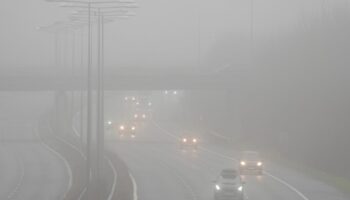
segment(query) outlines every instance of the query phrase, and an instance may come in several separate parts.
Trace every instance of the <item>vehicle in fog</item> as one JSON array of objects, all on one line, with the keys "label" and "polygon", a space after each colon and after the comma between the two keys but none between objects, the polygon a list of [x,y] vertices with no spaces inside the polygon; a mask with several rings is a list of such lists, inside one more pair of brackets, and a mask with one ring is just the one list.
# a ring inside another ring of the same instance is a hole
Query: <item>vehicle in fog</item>
[{"label": "vehicle in fog", "polygon": [[263,173],[263,163],[259,153],[254,151],[245,151],[240,154],[239,170],[241,175],[251,174],[255,174],[262,175]]},{"label": "vehicle in fog", "polygon": [[141,110],[134,112],[134,113],[132,117],[134,121],[139,122],[143,122],[149,119],[151,118],[149,117],[151,117],[149,112],[148,111]]},{"label": "vehicle in fog", "polygon": [[241,200],[245,199],[244,192],[244,182],[239,175],[238,171],[235,169],[223,169],[220,174],[214,182],[214,200]]},{"label": "vehicle in fog", "polygon": [[130,122],[128,123],[123,123],[119,124],[118,128],[117,126],[116,128],[118,133],[121,138],[135,138],[136,136],[136,127],[135,123]]},{"label": "vehicle in fog", "polygon": [[197,150],[198,148],[198,138],[192,135],[188,134],[186,135],[181,137],[180,142],[180,148],[183,150]]},{"label": "vehicle in fog", "polygon": [[140,96],[136,99],[135,104],[136,108],[140,110],[150,110],[152,106],[152,103],[148,96]]}]

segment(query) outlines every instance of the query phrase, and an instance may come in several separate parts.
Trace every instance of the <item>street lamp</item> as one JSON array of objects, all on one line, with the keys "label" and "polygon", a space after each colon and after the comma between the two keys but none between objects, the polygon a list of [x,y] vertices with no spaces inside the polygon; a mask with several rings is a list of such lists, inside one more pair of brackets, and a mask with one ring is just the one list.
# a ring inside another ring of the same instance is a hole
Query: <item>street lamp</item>
[{"label": "street lamp", "polygon": [[[54,2],[63,3],[61,7],[78,8],[86,11],[72,16],[71,19],[76,22],[87,22],[88,28],[88,58],[87,81],[87,171],[86,169],[87,177],[87,186],[89,186],[90,178],[91,163],[92,123],[92,52],[92,17],[95,17],[98,24],[98,57],[97,98],[97,139],[97,157],[96,178],[98,182],[100,179],[100,171],[103,160],[104,120],[103,121],[104,99],[103,76],[104,70],[103,64],[104,50],[104,23],[109,20],[104,17],[110,17],[123,18],[131,16],[124,13],[118,13],[110,12],[114,9],[129,8],[135,8],[139,6],[132,0],[116,0],[92,2],[91,0],[87,1],[75,0],[45,0],[48,2]],[[85,13],[85,20],[82,18]],[[109,12],[104,12],[108,10]]]}]

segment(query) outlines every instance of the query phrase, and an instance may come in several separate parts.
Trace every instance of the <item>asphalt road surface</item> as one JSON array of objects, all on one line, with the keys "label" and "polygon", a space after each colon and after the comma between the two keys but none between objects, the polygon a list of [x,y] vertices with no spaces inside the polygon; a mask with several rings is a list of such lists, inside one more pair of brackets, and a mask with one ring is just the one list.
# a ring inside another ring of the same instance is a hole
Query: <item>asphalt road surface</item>
[{"label": "asphalt road surface", "polygon": [[61,200],[68,189],[69,178],[66,167],[60,158],[48,149],[41,141],[37,134],[35,123],[24,121],[8,121],[0,123],[0,199],[3,200],[9,199],[14,200]]},{"label": "asphalt road surface", "polygon": [[[135,139],[125,138],[118,138],[116,134],[112,132],[107,133],[108,142],[107,143],[108,147],[119,154],[129,167],[130,172],[134,177],[137,187],[137,196],[139,200],[209,200],[213,199],[213,182],[223,168],[231,168],[236,165],[237,152],[233,148],[229,148],[205,142],[201,143],[198,151],[183,151],[179,148],[178,141],[179,134],[166,129],[159,125],[154,123],[150,123],[141,127]],[[294,171],[277,165],[272,163],[266,163],[266,173],[262,176],[246,176],[245,192],[247,199],[270,200],[344,200],[348,199],[338,191],[324,183],[312,179]]]}]

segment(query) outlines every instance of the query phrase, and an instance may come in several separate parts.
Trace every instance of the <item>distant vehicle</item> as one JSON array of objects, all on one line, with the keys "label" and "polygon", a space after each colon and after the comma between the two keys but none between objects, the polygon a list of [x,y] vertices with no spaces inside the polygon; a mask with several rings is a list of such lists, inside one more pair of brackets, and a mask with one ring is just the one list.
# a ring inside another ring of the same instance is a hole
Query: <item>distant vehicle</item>
[{"label": "distant vehicle", "polygon": [[191,136],[187,135],[189,136],[184,136],[182,137],[180,142],[180,146],[182,150],[192,149],[193,150],[197,150],[198,148],[198,138],[194,137],[195,136]]},{"label": "distant vehicle", "polygon": [[239,175],[238,171],[235,169],[223,169],[218,177],[214,182],[215,183],[214,190],[214,200],[243,200],[245,199],[244,192],[244,182]]},{"label": "distant vehicle", "polygon": [[144,110],[140,110],[135,112],[134,113],[132,117],[133,120],[137,122],[143,122],[150,119],[151,117],[151,116],[150,112]]},{"label": "distant vehicle", "polygon": [[136,96],[125,96],[124,99],[124,101],[129,103],[136,102],[136,98],[137,100]]},{"label": "distant vehicle", "polygon": [[150,110],[152,107],[152,103],[149,97],[147,96],[140,96],[140,98],[139,96],[135,102],[135,105],[137,109]]},{"label": "distant vehicle", "polygon": [[107,130],[111,130],[112,128],[113,122],[111,120],[107,120],[109,121],[105,122],[105,129]]},{"label": "distant vehicle", "polygon": [[241,153],[239,166],[240,174],[243,175],[255,173],[255,174],[262,175],[263,173],[263,163],[261,158],[258,152],[252,151],[245,151]]},{"label": "distant vehicle", "polygon": [[132,123],[125,123],[121,124],[117,127],[116,127],[120,137],[126,137],[135,138],[136,136],[136,125]]}]

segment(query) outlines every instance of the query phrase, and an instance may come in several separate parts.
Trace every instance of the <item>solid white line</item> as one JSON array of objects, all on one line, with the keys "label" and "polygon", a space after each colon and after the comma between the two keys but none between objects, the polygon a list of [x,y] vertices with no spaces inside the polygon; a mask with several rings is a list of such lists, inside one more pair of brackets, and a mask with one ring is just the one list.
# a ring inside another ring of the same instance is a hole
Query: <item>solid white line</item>
[{"label": "solid white line", "polygon": [[48,125],[51,133],[52,133],[52,136],[56,138],[58,140],[64,143],[69,146],[80,154],[83,158],[84,159],[86,160],[87,159],[83,152],[76,146],[65,140],[55,135],[51,126],[52,125]]},{"label": "solid white line", "polygon": [[129,171],[129,176],[132,182],[133,188],[133,200],[138,200],[137,187],[137,185],[135,179],[131,173]]},{"label": "solid white line", "polygon": [[208,133],[216,137],[226,140],[230,141],[231,139],[230,138],[220,134],[214,131],[209,131]]},{"label": "solid white line", "polygon": [[266,171],[264,171],[264,174],[267,175],[276,181],[284,185],[289,188],[289,189],[293,191],[297,194],[304,200],[309,200],[309,198],[308,198],[301,192],[293,186],[288,183],[280,178],[277,177],[273,175]]},{"label": "solid white line", "polygon": [[110,166],[113,172],[114,177],[113,180],[112,188],[110,193],[107,199],[108,200],[112,200],[113,196],[115,192],[117,180],[117,173],[115,168],[112,162],[111,161],[108,157],[104,158],[108,161],[108,163]]},{"label": "solid white line", "polygon": [[47,150],[51,152],[55,155],[60,159],[62,160],[66,167],[69,179],[67,191],[64,194],[62,198],[63,199],[67,198],[66,197],[66,196],[71,189],[72,187],[72,179],[73,179],[72,175],[72,171],[70,166],[67,160],[59,153],[53,149],[48,145],[45,143],[44,142],[40,136],[39,132],[38,131],[38,127],[36,127],[36,130],[35,130],[38,137],[41,141],[41,143]]},{"label": "solid white line", "polygon": [[10,193],[8,196],[8,199],[14,198],[13,197],[18,191],[22,184],[24,179],[25,173],[24,165],[22,159],[18,158],[18,162],[21,170],[21,174],[19,179],[15,187]]},{"label": "solid white line", "polygon": [[[304,194],[293,186],[282,179],[278,177],[271,174],[265,170],[264,169],[264,174],[270,177],[276,181],[290,189],[290,190],[294,192],[300,197],[304,200],[309,200]],[[237,159],[231,157],[206,148],[201,147],[199,148],[205,151],[209,152],[226,159],[227,159],[238,162],[237,161]],[[175,135],[164,129],[159,125],[155,122],[153,123],[165,133],[170,136],[173,137],[177,138]]]},{"label": "solid white line", "polygon": [[[54,134],[53,133],[54,133],[52,128],[50,124],[48,123],[50,122],[47,122],[51,133],[52,133],[52,136],[54,137],[58,140],[64,143],[69,146],[80,154],[85,161],[87,160],[87,158],[83,152],[77,147],[69,142],[64,140],[65,139],[60,138]],[[84,187],[84,188],[80,194],[78,200],[81,200],[86,192],[87,191],[87,187]],[[90,178],[92,172],[90,170]],[[73,130],[74,132],[74,129]]]}]

